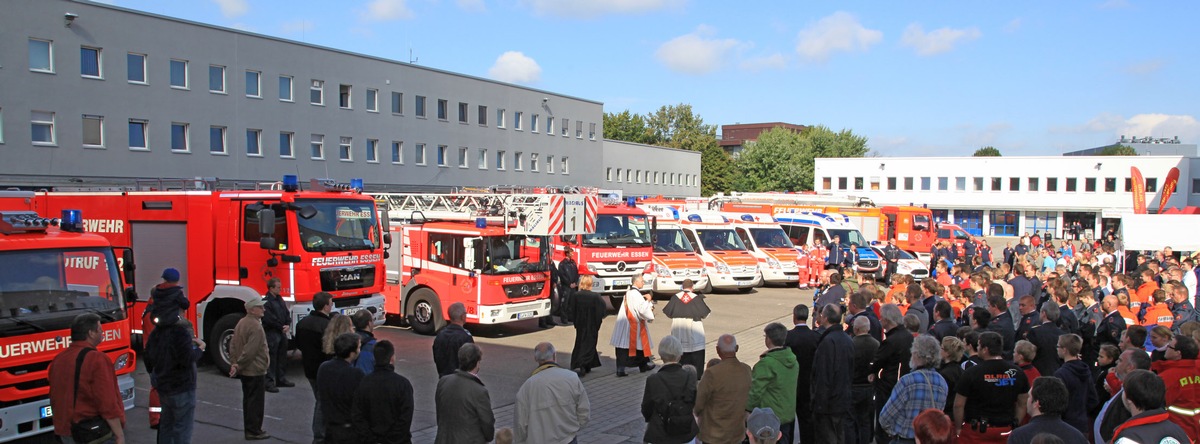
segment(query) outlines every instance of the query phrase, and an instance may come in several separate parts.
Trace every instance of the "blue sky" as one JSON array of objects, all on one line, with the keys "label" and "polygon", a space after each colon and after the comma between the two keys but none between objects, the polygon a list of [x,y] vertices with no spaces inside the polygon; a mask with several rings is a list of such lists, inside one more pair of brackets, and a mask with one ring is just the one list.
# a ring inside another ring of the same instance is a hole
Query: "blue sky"
[{"label": "blue sky", "polygon": [[851,130],[869,138],[870,148],[885,156],[968,155],[980,146],[993,145],[1007,155],[1049,155],[1116,142],[1120,135],[1179,137],[1186,143],[1199,143],[1200,53],[1194,31],[1200,8],[1197,2],[1141,2],[1132,0],[971,2],[891,1],[865,2],[641,0],[206,0],[193,1],[113,0],[119,6],[404,61],[412,54],[420,65],[502,80],[605,103],[606,112],[651,112],[666,104],[688,103],[710,124],[778,121]]}]

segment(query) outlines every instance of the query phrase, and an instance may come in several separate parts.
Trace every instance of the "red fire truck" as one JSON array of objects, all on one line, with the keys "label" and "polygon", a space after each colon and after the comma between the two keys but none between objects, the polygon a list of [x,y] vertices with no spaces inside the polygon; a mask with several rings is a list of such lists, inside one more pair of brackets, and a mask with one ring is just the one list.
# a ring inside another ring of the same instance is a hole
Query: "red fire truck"
[{"label": "red fire truck", "polygon": [[508,194],[496,193],[406,194],[379,193],[374,196],[386,203],[392,231],[398,232],[400,241],[394,246],[388,262],[387,313],[402,316],[417,333],[432,334],[446,324],[448,305],[461,301],[466,307],[468,323],[497,324],[549,316],[551,307],[551,236],[577,235],[594,232],[596,199],[582,194]]},{"label": "red fire truck", "polygon": [[[564,259],[565,247],[570,246],[576,253],[575,257],[580,272],[589,271],[595,275],[592,291],[608,296],[613,305],[617,306],[627,290],[631,289],[633,277],[652,265],[653,249],[651,222],[645,212],[635,206],[635,201],[632,197],[620,202],[610,199],[601,200],[595,197],[597,203],[595,231],[590,234],[568,234],[553,237],[555,263]],[[585,190],[590,194],[595,190]]]},{"label": "red fire truck", "polygon": [[[222,373],[229,371],[228,344],[237,321],[244,315],[244,301],[264,295],[268,278],[278,277],[282,282],[282,294],[294,324],[310,313],[313,294],[324,290],[334,295],[334,309],[346,314],[365,309],[373,312],[378,325],[384,322],[384,253],[390,238],[378,222],[374,198],[361,193],[361,183],[338,184],[328,180],[313,180],[308,189],[302,190],[295,176],[285,176],[283,183],[261,184],[242,190],[216,190],[224,185],[217,182],[188,182],[189,189],[166,190],[172,184],[156,183],[156,191],[113,191],[87,190],[42,192],[37,197],[52,211],[68,208],[82,208],[85,228],[108,239],[113,245],[132,248],[144,263],[159,269],[172,266],[182,271],[180,283],[192,304],[186,316],[196,327],[196,334],[207,341],[210,354]],[[138,301],[130,320],[134,334],[140,334],[152,324],[141,320],[147,301]],[[149,289],[159,282],[157,272],[140,274],[135,288]]]},{"label": "red fire truck", "polygon": [[132,251],[116,249],[103,237],[84,233],[79,210],[68,210],[62,220],[42,217],[50,213],[37,204],[34,193],[25,191],[0,191],[0,443],[51,431],[53,412],[49,404],[48,366],[55,356],[70,345],[70,325],[77,315],[90,312],[101,316],[104,341],[97,347],[114,362],[120,393],[126,409],[133,408],[135,355],[130,346],[130,330],[126,315],[126,302],[137,297],[124,283],[133,281]]}]

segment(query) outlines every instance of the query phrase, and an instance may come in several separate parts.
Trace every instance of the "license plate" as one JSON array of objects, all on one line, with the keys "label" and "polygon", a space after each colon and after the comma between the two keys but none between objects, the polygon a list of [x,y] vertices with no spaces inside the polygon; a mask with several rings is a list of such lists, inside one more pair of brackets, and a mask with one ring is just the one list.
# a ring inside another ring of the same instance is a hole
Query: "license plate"
[{"label": "license plate", "polygon": [[631,278],[620,278],[618,279],[612,279],[610,282],[611,286],[626,286],[631,284]]},{"label": "license plate", "polygon": [[788,275],[790,276],[786,276],[786,280],[793,281],[794,281],[798,280],[798,276],[792,276]]},{"label": "license plate", "polygon": [[737,281],[737,285],[740,286],[749,286],[753,284],[753,282],[751,281]]},{"label": "license plate", "polygon": [[517,319],[524,319],[532,317],[535,313],[535,311],[529,311],[525,312],[517,313]]},{"label": "license plate", "polygon": [[343,315],[351,315],[363,309],[362,307],[349,307],[347,308],[341,309],[340,312]]},{"label": "license plate", "polygon": [[49,418],[53,416],[52,410],[51,406],[45,406],[40,409],[40,417],[44,419],[45,418]]}]

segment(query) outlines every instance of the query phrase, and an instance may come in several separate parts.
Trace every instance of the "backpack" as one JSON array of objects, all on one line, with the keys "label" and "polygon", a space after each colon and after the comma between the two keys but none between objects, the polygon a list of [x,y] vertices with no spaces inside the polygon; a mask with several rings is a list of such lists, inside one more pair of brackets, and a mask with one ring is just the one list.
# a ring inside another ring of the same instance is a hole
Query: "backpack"
[{"label": "backpack", "polygon": [[685,383],[680,395],[672,395],[670,386],[663,379],[659,378],[660,382],[667,388],[667,392],[670,397],[667,403],[660,406],[658,410],[658,419],[663,427],[665,433],[670,436],[690,435],[695,419],[693,415],[694,399],[690,400],[687,399],[686,387],[695,375],[689,372],[688,379]]}]

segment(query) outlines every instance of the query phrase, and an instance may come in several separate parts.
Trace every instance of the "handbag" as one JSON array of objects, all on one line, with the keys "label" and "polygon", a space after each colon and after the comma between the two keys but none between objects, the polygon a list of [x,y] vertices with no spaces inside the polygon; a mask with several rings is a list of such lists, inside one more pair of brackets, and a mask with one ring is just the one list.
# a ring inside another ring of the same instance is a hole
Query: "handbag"
[{"label": "handbag", "polygon": [[[105,441],[113,436],[111,428],[107,421],[103,418],[99,416],[93,416],[82,420],[78,422],[71,422],[71,433],[72,439],[79,443],[83,443],[90,444]],[[84,360],[87,354],[94,350],[91,348],[84,348],[78,355],[76,361],[74,381],[74,392],[72,412],[77,404],[79,382],[79,378]]]}]

